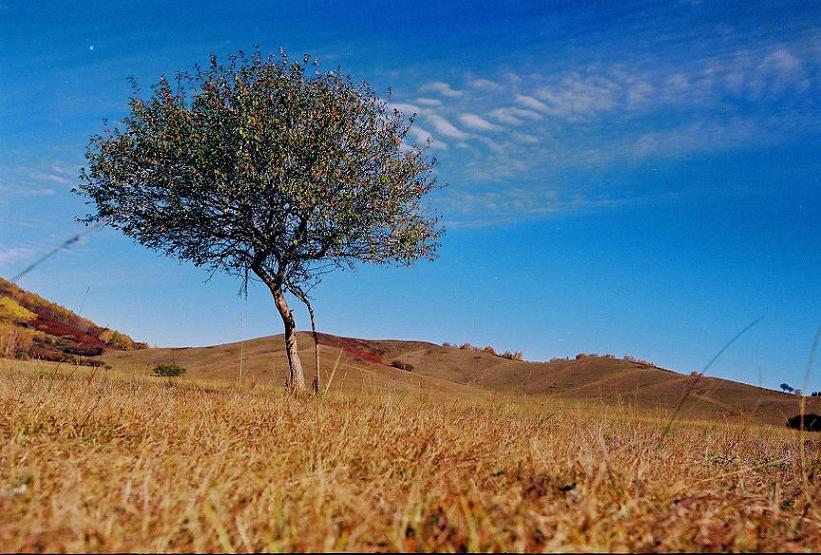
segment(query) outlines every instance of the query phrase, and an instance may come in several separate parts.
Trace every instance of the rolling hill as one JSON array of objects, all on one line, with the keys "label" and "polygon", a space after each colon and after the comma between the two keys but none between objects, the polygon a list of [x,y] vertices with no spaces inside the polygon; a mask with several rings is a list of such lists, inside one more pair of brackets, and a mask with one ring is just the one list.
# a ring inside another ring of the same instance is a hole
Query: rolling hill
[{"label": "rolling hill", "polygon": [[[611,356],[580,355],[575,359],[558,359],[548,362],[530,362],[498,355],[490,348],[461,347],[417,341],[355,339],[319,333],[321,387],[358,391],[422,394],[458,398],[490,397],[498,395],[626,407],[657,416],[669,414],[684,398],[679,415],[696,419],[726,419],[781,425],[798,411],[798,397],[718,378],[685,375],[655,366],[645,361],[617,359]],[[281,335],[207,347],[150,348],[117,331],[99,326],[58,305],[0,278],[0,356],[68,362],[93,366],[109,366],[117,372],[148,377],[156,364],[177,363],[187,368],[187,377],[217,384],[279,386],[284,383],[288,364]],[[308,333],[299,333],[299,342],[308,379],[314,377],[313,336]],[[808,398],[808,412],[821,412],[821,398]]]},{"label": "rolling hill", "polygon": [[[686,394],[680,413],[683,418],[731,420],[751,423],[781,425],[798,411],[798,397],[742,383],[711,377],[697,378],[640,362],[591,355],[569,360],[562,359],[549,362],[532,362],[511,360],[485,351],[414,341],[356,339],[320,334],[321,387],[325,387],[334,373],[331,385],[334,389],[392,392],[410,392],[452,396],[487,396],[500,395],[628,407],[656,416],[668,416]],[[111,366],[130,373],[146,375],[155,364],[176,363],[186,367],[189,377],[224,384],[242,383],[278,386],[286,381],[287,365],[282,334],[235,343],[193,348],[160,348],[137,351],[109,351],[101,357]],[[314,376],[313,341],[310,333],[299,333],[299,344],[308,380]],[[808,398],[807,411],[821,412],[821,398]],[[413,366],[413,371],[402,370],[391,365],[394,361]]]}]

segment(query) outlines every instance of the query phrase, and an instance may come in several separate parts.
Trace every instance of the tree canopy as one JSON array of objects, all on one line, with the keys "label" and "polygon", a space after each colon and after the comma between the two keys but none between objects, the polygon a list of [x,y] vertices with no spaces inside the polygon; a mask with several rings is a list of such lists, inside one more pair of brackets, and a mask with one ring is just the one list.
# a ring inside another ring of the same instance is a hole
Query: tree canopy
[{"label": "tree canopy", "polygon": [[432,171],[437,161],[427,154],[428,145],[416,145],[405,140],[414,119],[390,108],[367,83],[356,84],[341,70],[323,71],[307,55],[295,63],[283,52],[278,56],[256,52],[249,56],[241,52],[223,64],[212,54],[208,67],[177,75],[173,83],[163,76],[144,100],[135,84],[127,115],[120,126],[108,127],[91,138],[78,192],[87,196],[94,209],[83,221],[107,223],[147,247],[196,264],[242,276],[245,286],[252,272],[268,285],[285,320],[278,293],[289,291],[304,300],[308,291],[326,271],[360,262],[410,264],[417,259],[434,259],[442,229],[423,200],[438,185]]}]

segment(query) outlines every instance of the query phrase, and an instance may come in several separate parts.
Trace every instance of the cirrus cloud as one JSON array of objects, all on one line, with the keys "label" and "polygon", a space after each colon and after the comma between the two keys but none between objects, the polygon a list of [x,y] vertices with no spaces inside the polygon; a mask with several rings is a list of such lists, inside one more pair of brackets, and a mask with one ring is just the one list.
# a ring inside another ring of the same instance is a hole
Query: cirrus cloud
[{"label": "cirrus cloud", "polygon": [[436,81],[423,84],[420,88],[420,92],[432,92],[451,98],[462,97],[463,92],[452,87],[448,83],[441,81]]},{"label": "cirrus cloud", "polygon": [[465,126],[478,131],[493,131],[499,129],[498,126],[491,123],[485,119],[475,114],[467,113],[463,113],[458,116],[459,121]]}]

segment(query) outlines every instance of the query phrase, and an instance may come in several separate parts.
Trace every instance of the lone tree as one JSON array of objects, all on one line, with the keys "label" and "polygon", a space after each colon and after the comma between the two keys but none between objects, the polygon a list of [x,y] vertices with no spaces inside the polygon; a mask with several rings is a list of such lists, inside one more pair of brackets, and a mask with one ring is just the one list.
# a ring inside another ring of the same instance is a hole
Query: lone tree
[{"label": "lone tree", "polygon": [[381,100],[367,83],[356,84],[341,71],[322,71],[306,54],[301,61],[290,61],[285,53],[264,56],[258,49],[251,57],[241,52],[223,64],[212,54],[208,68],[178,74],[173,85],[162,76],[148,99],[142,99],[134,82],[129,112],[119,127],[108,127],[91,138],[77,192],[88,197],[95,211],[81,220],[86,223],[108,224],[147,247],[207,268],[241,276],[244,289],[255,274],[270,290],[284,325],[290,387],[305,390],[305,379],[298,352],[295,321],[285,296],[288,292],[308,305],[316,340],[315,324],[308,294],[324,273],[339,267],[352,267],[356,262],[412,264],[416,259],[434,259],[441,231],[437,217],[426,215],[425,195],[438,186],[432,172],[436,161],[426,155],[428,147],[404,141],[413,121]]}]

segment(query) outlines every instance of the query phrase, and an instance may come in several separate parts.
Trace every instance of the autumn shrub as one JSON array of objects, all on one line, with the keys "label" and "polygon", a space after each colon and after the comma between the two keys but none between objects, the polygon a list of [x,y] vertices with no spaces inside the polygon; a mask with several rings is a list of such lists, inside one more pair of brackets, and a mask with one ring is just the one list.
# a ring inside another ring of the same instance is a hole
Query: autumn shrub
[{"label": "autumn shrub", "polygon": [[153,369],[153,373],[157,376],[164,377],[175,377],[180,376],[186,373],[186,369],[178,365],[174,364],[162,364],[157,366]]},{"label": "autumn shrub", "polygon": [[99,340],[111,346],[125,350],[133,350],[135,346],[133,340],[125,334],[113,329],[105,329],[99,333]]},{"label": "autumn shrub", "polygon": [[406,371],[410,372],[414,370],[414,366],[411,364],[403,362],[400,360],[393,360],[390,365],[395,368]]},{"label": "autumn shrub", "polygon": [[0,300],[0,320],[4,320],[18,322],[27,322],[36,318],[36,314],[22,306],[16,301],[9,297],[2,297]]},{"label": "autumn shrub", "polygon": [[31,350],[34,340],[37,335],[37,331],[11,324],[0,322],[0,357],[14,357],[20,353],[27,353]]}]

